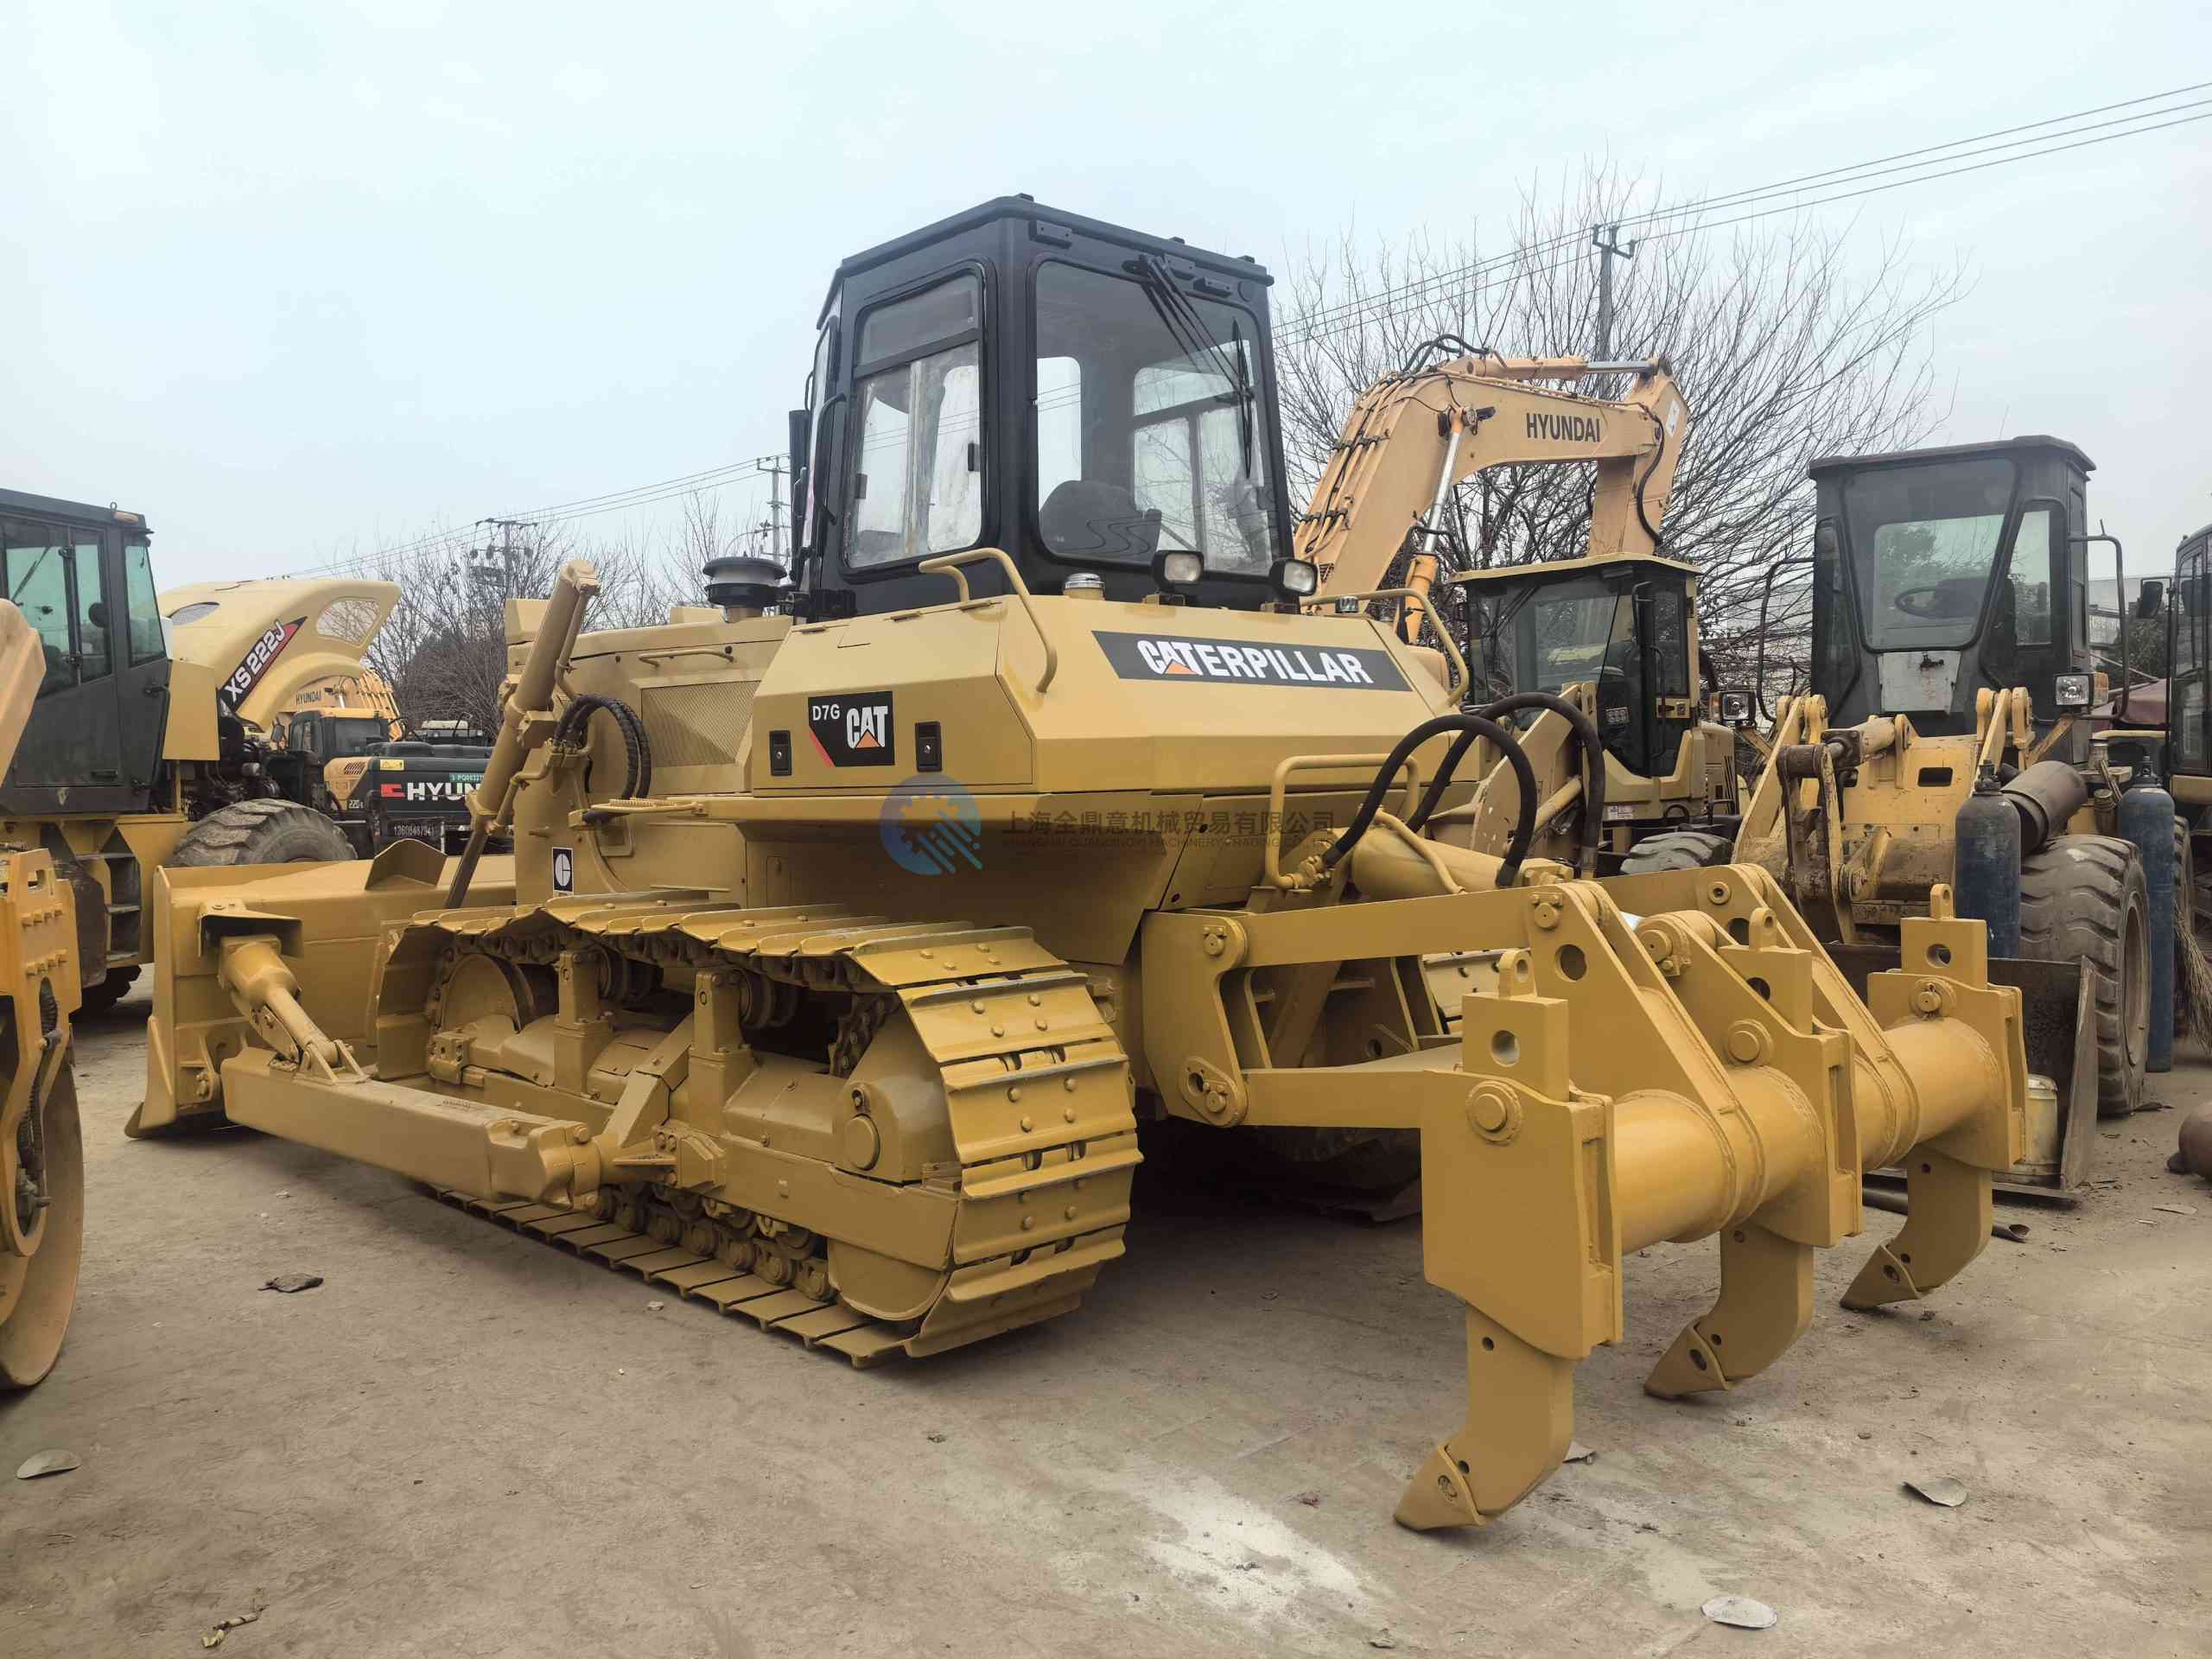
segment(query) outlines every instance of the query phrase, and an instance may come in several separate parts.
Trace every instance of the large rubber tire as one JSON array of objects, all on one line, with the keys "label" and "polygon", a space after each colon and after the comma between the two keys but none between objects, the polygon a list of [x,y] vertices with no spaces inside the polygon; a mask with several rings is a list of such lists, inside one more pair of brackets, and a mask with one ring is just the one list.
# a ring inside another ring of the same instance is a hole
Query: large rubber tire
[{"label": "large rubber tire", "polygon": [[2021,955],[2027,958],[2084,963],[2094,974],[2100,1116],[2122,1117],[2138,1109],[2144,1096],[2149,1021],[2149,920],[2145,880],[2140,861],[2127,841],[2101,836],[2060,836],[2021,863]]},{"label": "large rubber tire", "polygon": [[81,1133],[72,1062],[65,1058],[43,1109],[46,1190],[52,1201],[46,1211],[38,1247],[26,1262],[0,1257],[0,1264],[16,1264],[23,1275],[18,1294],[10,1299],[9,1312],[0,1320],[0,1393],[30,1388],[46,1377],[59,1355],[74,1305],[82,1253],[84,1198]]},{"label": "large rubber tire", "polygon": [[179,842],[168,862],[172,866],[191,868],[353,860],[356,855],[346,836],[328,817],[309,807],[289,800],[267,798],[234,804],[219,810],[194,824]]},{"label": "large rubber tire", "polygon": [[80,1014],[86,1015],[103,1014],[111,1010],[127,993],[139,977],[141,969],[137,966],[110,969],[102,983],[85,988],[81,994]]},{"label": "large rubber tire", "polygon": [[1733,860],[1734,844],[1730,838],[1706,830],[1677,830],[1652,836],[1637,843],[1624,857],[1619,873],[1623,875],[1707,868],[1726,864]]}]

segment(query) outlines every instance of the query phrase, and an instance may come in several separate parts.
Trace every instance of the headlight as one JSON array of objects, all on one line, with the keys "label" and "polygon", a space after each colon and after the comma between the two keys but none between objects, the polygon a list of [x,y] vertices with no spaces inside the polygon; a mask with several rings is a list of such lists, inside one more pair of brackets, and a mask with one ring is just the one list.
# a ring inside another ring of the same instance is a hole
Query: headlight
[{"label": "headlight", "polygon": [[2056,708],[2062,711],[2085,711],[2090,705],[2091,679],[2088,674],[2069,673],[2058,675],[2056,679],[2055,701]]},{"label": "headlight", "polygon": [[1313,594],[1319,588],[1319,574],[1317,567],[1309,562],[1294,557],[1276,562],[1270,569],[1270,581],[1279,594],[1286,598],[1302,598]]},{"label": "headlight", "polygon": [[1752,718],[1751,698],[1748,692],[1723,690],[1719,696],[1720,721],[1726,724],[1742,725],[1750,723]]},{"label": "headlight", "polygon": [[1196,586],[1204,575],[1203,555],[1194,551],[1178,550],[1162,550],[1154,558],[1154,573],[1157,581],[1164,588],[1174,592]]}]

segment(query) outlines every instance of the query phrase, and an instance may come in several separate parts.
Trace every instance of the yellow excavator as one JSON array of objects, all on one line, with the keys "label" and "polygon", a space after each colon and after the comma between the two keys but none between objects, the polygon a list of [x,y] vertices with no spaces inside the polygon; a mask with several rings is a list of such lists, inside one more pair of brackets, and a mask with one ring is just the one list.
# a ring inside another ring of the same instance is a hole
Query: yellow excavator
[{"label": "yellow excavator", "polygon": [[[1545,1479],[1568,1446],[1576,1362],[1622,1334],[1625,1264],[1654,1241],[1718,1239],[1719,1297],[1675,1338],[1645,1383],[1662,1397],[1741,1386],[1783,1353],[1812,1319],[1815,1255],[1860,1230],[1860,1171],[1905,1159],[1910,1217],[1852,1282],[1853,1306],[1924,1297],[1967,1266],[1988,1238],[1992,1173],[2018,1156],[2025,1088],[2018,995],[1986,983],[1983,927],[1934,910],[1906,924],[1904,965],[1853,994],[1766,872],[1737,866],[1594,880],[1538,851],[1535,777],[1506,713],[1469,712],[1457,647],[1417,650],[1293,547],[1262,268],[1013,197],[993,201],[845,260],[833,279],[791,448],[801,485],[797,568],[717,559],[702,597],[657,627],[590,629],[595,571],[571,562],[546,601],[510,602],[511,684],[461,855],[400,842],[365,864],[162,872],[156,894],[156,983],[140,1133],[226,1119],[393,1170],[498,1223],[861,1364],[935,1354],[1071,1311],[1125,1249],[1134,1170],[1170,1119],[1194,1135],[1419,1139],[1426,1272],[1460,1304],[1467,1342],[1467,1418],[1419,1459],[1395,1517],[1413,1529],[1485,1524]],[[1523,792],[1498,854],[1425,834],[1465,734],[1491,742]],[[1607,506],[1635,515],[1635,479]]]},{"label": "yellow excavator", "polygon": [[[1537,849],[1610,874],[1728,862],[1738,794],[1733,730],[1706,717],[1695,566],[1662,555],[1662,525],[1692,416],[1667,362],[1505,358],[1446,336],[1358,398],[1298,531],[1299,551],[1321,571],[1324,594],[1378,589],[1394,569],[1404,572],[1392,607],[1402,639],[1448,626],[1431,602],[1440,582],[1459,589],[1474,702],[1512,699],[1540,791]],[[1478,569],[1457,540],[1452,490],[1490,467],[1589,464],[1593,474],[1588,543],[1569,558]],[[1432,816],[1435,834],[1465,846],[1501,848],[1518,809],[1518,777],[1482,739],[1462,737],[1479,792]],[[1570,389],[1597,378],[1626,380],[1624,396],[1600,399]]]}]

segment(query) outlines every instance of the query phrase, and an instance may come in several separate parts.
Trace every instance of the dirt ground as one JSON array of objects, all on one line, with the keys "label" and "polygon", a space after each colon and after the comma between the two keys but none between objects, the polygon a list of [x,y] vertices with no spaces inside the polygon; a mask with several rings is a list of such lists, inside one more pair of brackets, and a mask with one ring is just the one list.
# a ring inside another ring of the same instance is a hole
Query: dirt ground
[{"label": "dirt ground", "polygon": [[[1464,1409],[1463,1330],[1453,1303],[1421,1280],[1418,1224],[1364,1227],[1218,1199],[1145,1175],[1129,1252],[1077,1315],[946,1357],[865,1372],[441,1205],[392,1176],[248,1134],[139,1145],[120,1133],[143,1084],[143,999],[79,1030],[91,1219],[77,1323],[47,1385],[0,1407],[0,1654],[193,1654],[218,1618],[266,1607],[223,1643],[227,1655],[1034,1655],[1674,1653],[2142,1655],[2212,1653],[2212,1186],[2163,1171],[2177,1113],[2140,1116],[2098,1142],[2103,1186],[2077,1211],[2026,1211],[2027,1243],[1999,1243],[1924,1307],[1863,1317],[1835,1305],[1866,1246],[1828,1253],[1814,1329],[1773,1370],[1729,1395],[1668,1404],[1643,1395],[1640,1376],[1713,1289],[1712,1249],[1659,1247],[1630,1264],[1627,1341],[1580,1368],[1577,1438],[1598,1450],[1484,1531],[1418,1536],[1389,1520],[1403,1481]],[[1698,1609],[1720,1592],[1756,1596],[1781,1612],[1766,1633],[1712,1626]],[[2177,1109],[2212,1096],[2212,1068],[2194,1057],[2155,1090]],[[1972,1493],[1962,1509],[1930,1508],[1900,1488],[1920,1473],[1956,1475]],[[81,1468],[35,1482],[6,1478],[34,1451],[73,1449]],[[278,1296],[263,1281],[296,1269],[325,1275],[321,1289]]]}]

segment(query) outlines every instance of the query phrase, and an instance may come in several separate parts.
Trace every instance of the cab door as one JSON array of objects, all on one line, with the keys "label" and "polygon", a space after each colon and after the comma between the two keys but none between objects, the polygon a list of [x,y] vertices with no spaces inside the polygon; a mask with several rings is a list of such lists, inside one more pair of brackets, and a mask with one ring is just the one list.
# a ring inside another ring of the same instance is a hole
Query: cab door
[{"label": "cab door", "polygon": [[123,620],[113,632],[122,774],[141,810],[152,806],[164,753],[170,669],[164,622],[160,613],[146,531],[124,528],[120,536],[120,548],[111,551],[105,615]]},{"label": "cab door", "polygon": [[105,563],[118,532],[110,529],[21,518],[0,519],[0,568],[8,596],[32,623],[43,647],[47,667],[34,711],[1,794],[11,810],[96,812],[128,810],[133,794],[124,772],[115,638],[107,625]]},{"label": "cab door", "polygon": [[2168,766],[2172,774],[2201,778],[2212,776],[2212,653],[2209,653],[2208,624],[2212,624],[2208,565],[2212,563],[2212,537],[2201,537],[2180,549],[2168,610]]}]

